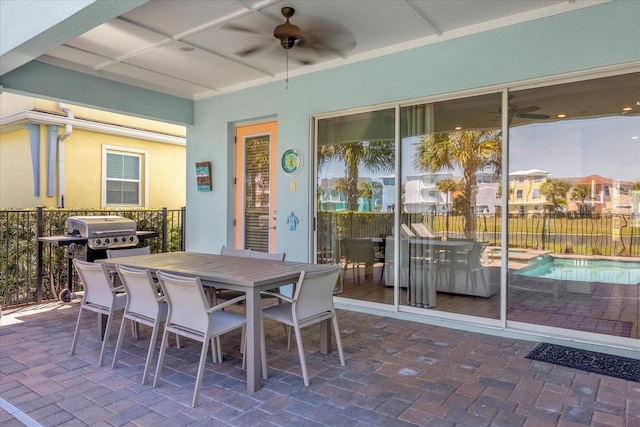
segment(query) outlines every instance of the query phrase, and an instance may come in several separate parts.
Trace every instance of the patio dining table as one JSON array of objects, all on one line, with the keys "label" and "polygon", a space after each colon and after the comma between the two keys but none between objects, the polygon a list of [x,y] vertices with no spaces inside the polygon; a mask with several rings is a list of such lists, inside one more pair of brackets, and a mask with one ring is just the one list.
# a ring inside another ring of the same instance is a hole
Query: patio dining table
[{"label": "patio dining table", "polygon": [[[261,291],[277,288],[282,285],[295,283],[302,271],[321,271],[332,266],[327,264],[315,264],[218,255],[192,252],[170,252],[154,254],[99,260],[109,267],[113,267],[117,264],[130,267],[148,269],[155,273],[160,270],[173,274],[200,278],[204,286],[208,286],[246,292],[246,310],[247,322],[246,326],[247,344],[246,349],[247,371],[247,389],[252,392],[258,391],[262,386],[261,375],[260,333],[261,323]],[[331,352],[330,329],[330,322],[324,322],[321,334],[320,350],[323,355]]]}]

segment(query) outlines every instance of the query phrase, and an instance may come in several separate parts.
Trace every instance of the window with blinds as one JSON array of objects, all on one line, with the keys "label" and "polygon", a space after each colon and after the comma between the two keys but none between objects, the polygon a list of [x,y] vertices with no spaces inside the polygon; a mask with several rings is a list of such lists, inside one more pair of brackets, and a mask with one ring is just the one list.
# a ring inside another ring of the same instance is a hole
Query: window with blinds
[{"label": "window with blinds", "polygon": [[140,205],[140,189],[141,185],[140,176],[141,159],[139,155],[132,154],[106,153],[106,201],[107,205]]}]

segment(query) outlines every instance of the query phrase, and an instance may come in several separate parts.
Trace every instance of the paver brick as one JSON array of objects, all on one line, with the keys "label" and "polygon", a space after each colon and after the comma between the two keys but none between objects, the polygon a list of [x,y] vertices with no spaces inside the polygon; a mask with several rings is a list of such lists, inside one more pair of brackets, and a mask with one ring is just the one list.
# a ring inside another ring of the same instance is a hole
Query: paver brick
[{"label": "paver brick", "polygon": [[[95,318],[83,322],[78,353],[68,356],[78,305],[75,301],[67,309],[20,317],[23,322],[1,326],[2,352],[0,356],[0,396],[45,425],[82,426],[86,425],[167,426],[191,425],[218,426],[264,425],[283,426],[434,426],[445,427],[458,425],[543,427],[608,426],[640,427],[640,386],[636,383],[524,359],[536,343],[449,329],[363,313],[338,311],[347,365],[341,368],[335,352],[326,357],[311,345],[306,355],[310,370],[311,387],[304,387],[297,352],[288,350],[279,324],[266,325],[267,339],[274,342],[268,349],[269,378],[256,394],[246,390],[239,351],[240,333],[224,337],[225,362],[213,365],[208,359],[198,408],[190,408],[200,350],[200,343],[185,341],[182,349],[169,348],[159,388],[140,384],[150,329],[142,325],[140,340],[125,340],[119,366],[113,371],[110,366],[115,337],[109,347],[105,367],[96,366],[101,344],[95,339]],[[19,424],[10,414],[0,410],[0,423],[5,427]],[[319,331],[308,328],[303,339],[317,342]]]}]

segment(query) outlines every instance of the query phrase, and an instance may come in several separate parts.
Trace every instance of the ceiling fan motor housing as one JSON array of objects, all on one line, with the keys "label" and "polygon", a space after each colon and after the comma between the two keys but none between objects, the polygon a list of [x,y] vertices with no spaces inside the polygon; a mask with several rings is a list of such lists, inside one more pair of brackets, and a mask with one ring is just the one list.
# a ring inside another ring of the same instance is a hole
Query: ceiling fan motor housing
[{"label": "ceiling fan motor housing", "polygon": [[296,11],[292,8],[288,7],[284,7],[281,11],[283,15],[286,19],[286,22],[277,26],[274,30],[274,37],[280,40],[281,46],[285,49],[290,49],[294,46],[297,41],[301,39],[301,32],[299,27],[290,23],[289,19]]}]

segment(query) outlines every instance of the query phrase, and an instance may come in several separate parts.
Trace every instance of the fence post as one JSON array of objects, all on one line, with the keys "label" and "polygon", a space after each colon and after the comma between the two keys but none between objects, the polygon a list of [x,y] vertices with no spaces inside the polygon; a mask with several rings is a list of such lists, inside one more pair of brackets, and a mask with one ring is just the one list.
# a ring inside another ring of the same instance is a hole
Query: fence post
[{"label": "fence post", "polygon": [[167,250],[167,208],[163,206],[162,211],[162,251],[164,254]]},{"label": "fence post", "polygon": [[36,301],[38,304],[42,303],[42,280],[43,258],[43,243],[39,239],[43,233],[43,207],[38,205],[36,213],[36,246],[37,250],[36,263]]},{"label": "fence post", "polygon": [[181,210],[182,219],[181,236],[181,242],[180,246],[181,246],[180,250],[184,251],[186,247],[186,241],[185,243],[186,237],[186,207],[182,207]]}]

